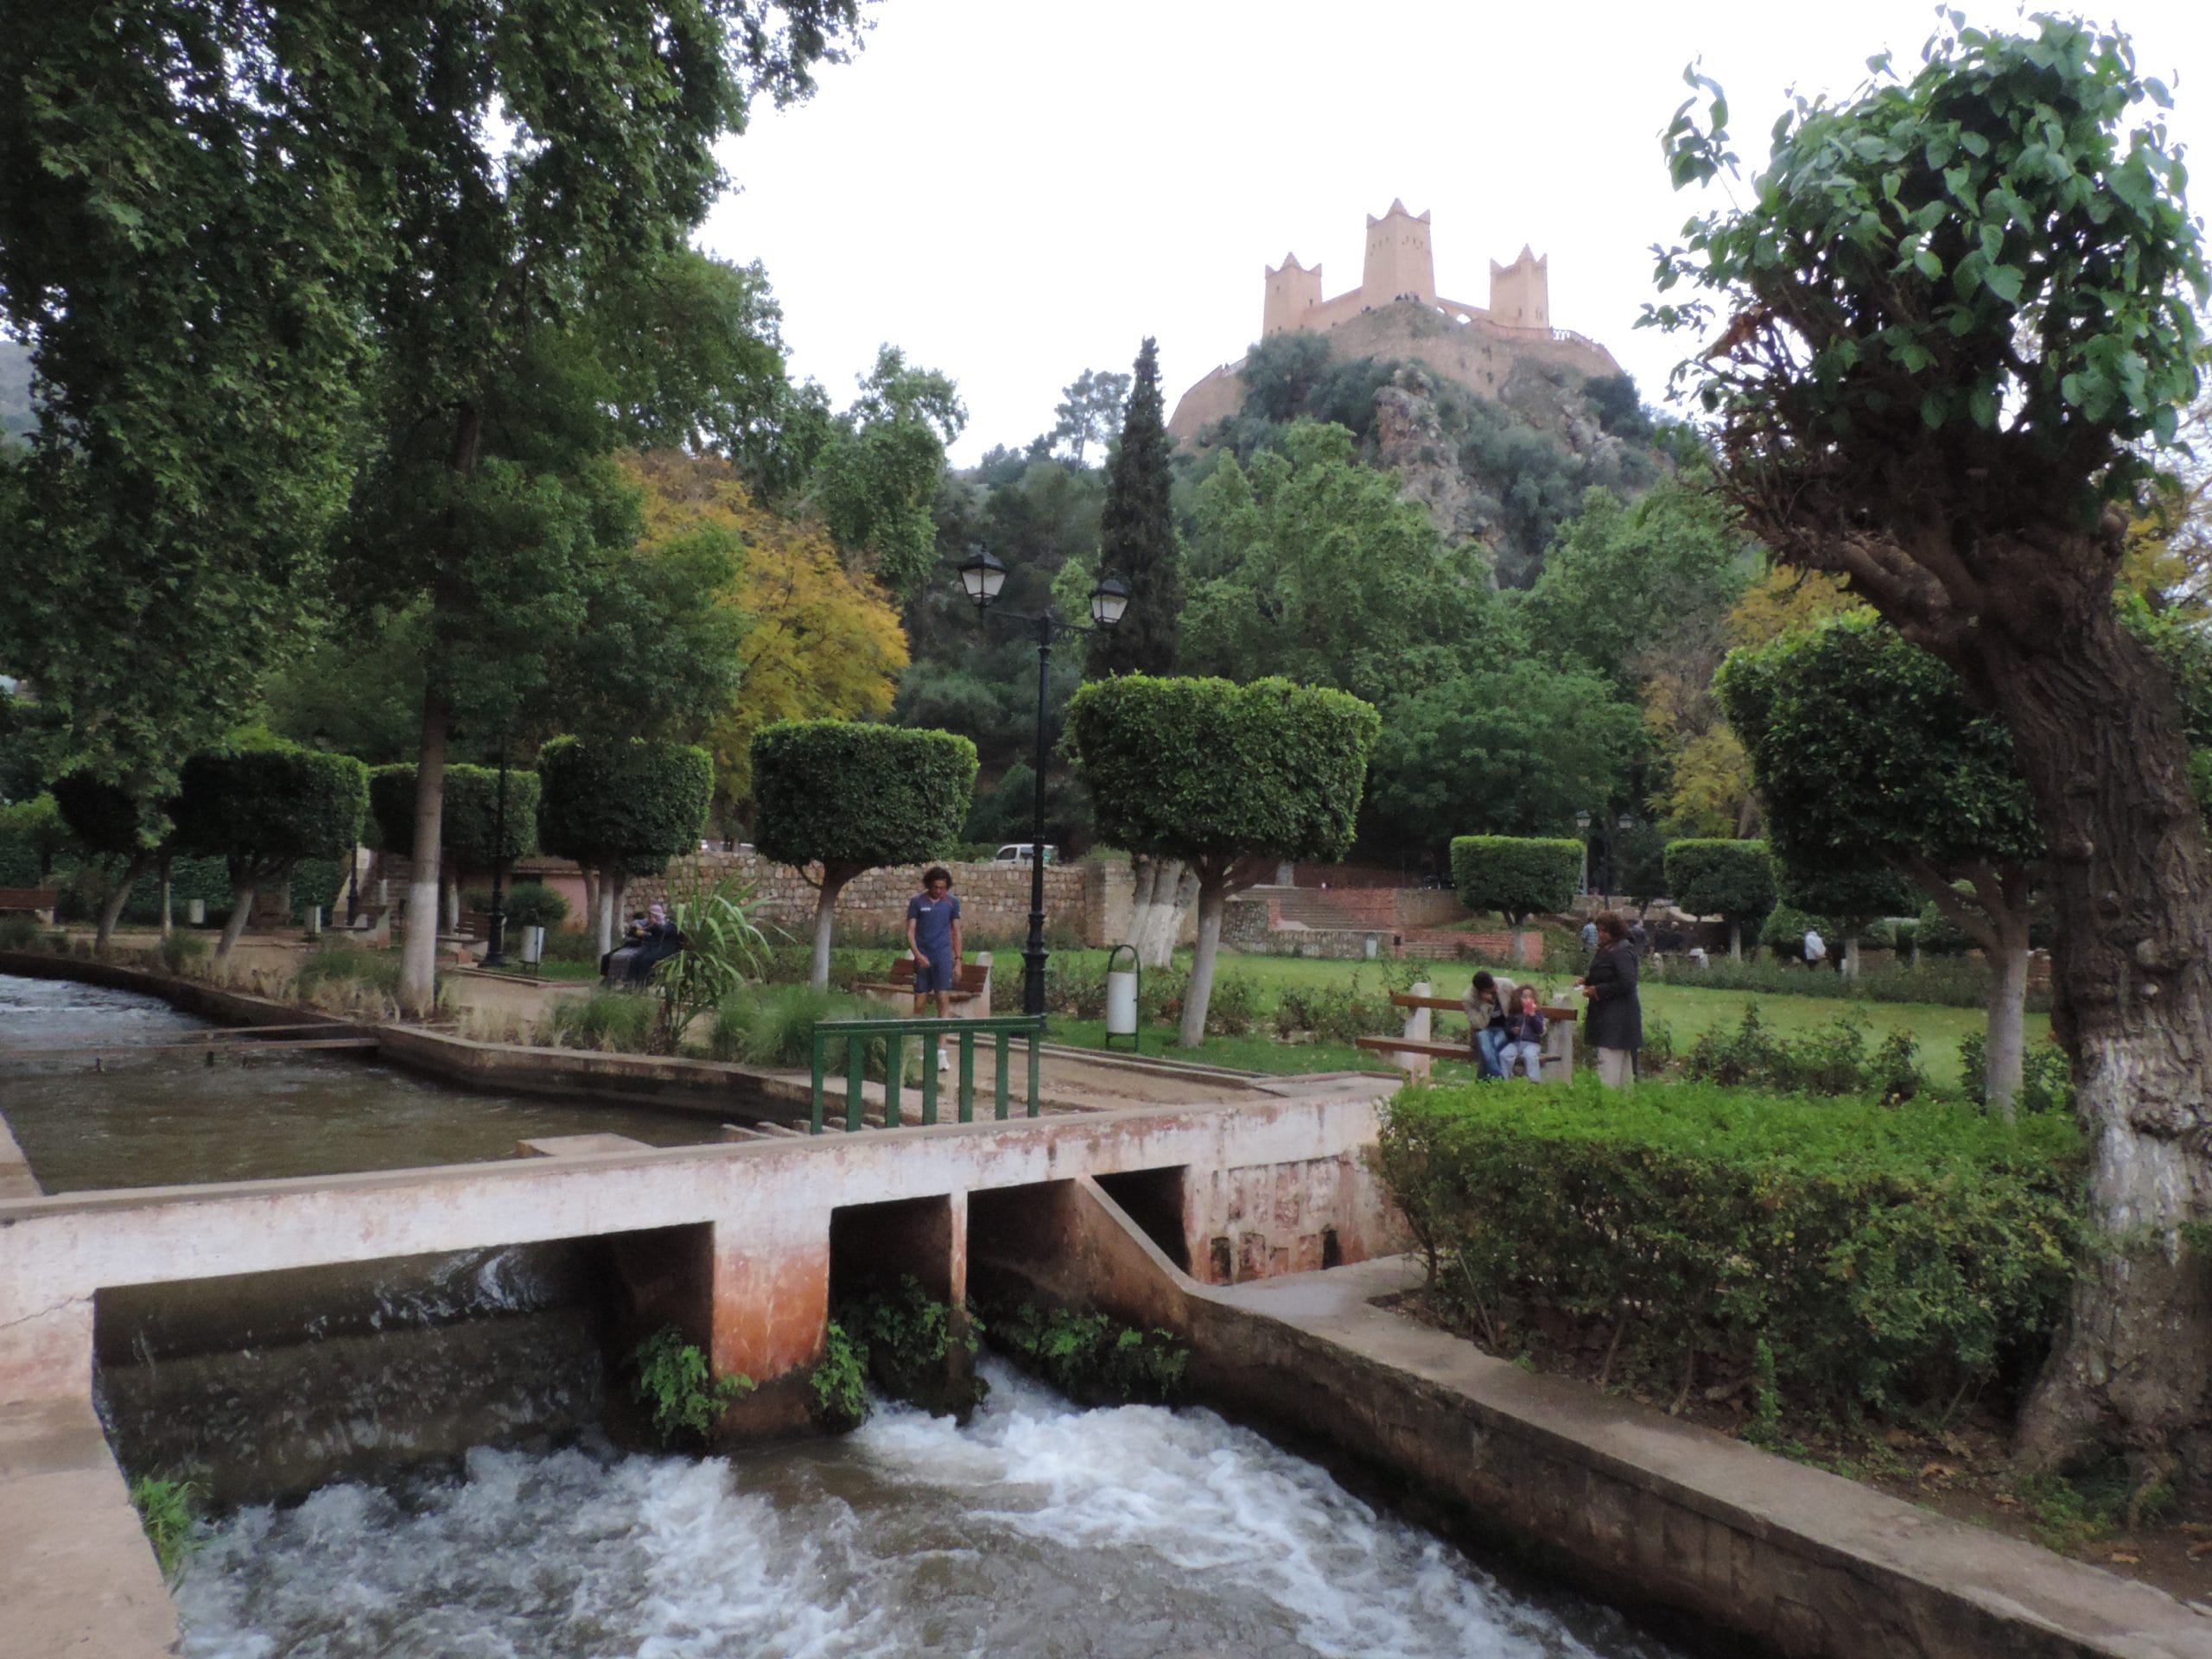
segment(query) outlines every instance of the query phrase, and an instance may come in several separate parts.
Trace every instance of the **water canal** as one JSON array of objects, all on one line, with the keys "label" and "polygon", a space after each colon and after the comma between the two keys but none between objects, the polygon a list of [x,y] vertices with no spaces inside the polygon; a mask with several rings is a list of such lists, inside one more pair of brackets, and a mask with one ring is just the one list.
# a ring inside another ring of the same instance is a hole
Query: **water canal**
[{"label": "water canal", "polygon": [[[984,1362],[991,1395],[967,1427],[889,1403],[856,1433],[696,1460],[620,1452],[601,1434],[605,1357],[590,1281],[603,1267],[588,1249],[547,1246],[102,1294],[99,1312],[99,1407],[127,1470],[193,1473],[215,1495],[216,1518],[175,1589],[187,1653],[205,1659],[574,1659],[924,1655],[1154,1659],[1165,1656],[1479,1656],[1481,1659],[1663,1659],[1669,1650],[1594,1602],[1493,1573],[1440,1538],[1370,1506],[1319,1467],[1201,1408],[1079,1408],[994,1359]],[[4,1049],[172,1040],[206,1027],[149,998],[58,982],[0,978],[0,1102],[37,1175],[53,1190],[301,1174],[509,1156],[522,1136],[608,1128],[664,1145],[714,1138],[710,1119],[463,1093],[344,1056],[267,1055],[247,1065],[129,1058],[95,1074],[81,1063],[6,1062]]]}]

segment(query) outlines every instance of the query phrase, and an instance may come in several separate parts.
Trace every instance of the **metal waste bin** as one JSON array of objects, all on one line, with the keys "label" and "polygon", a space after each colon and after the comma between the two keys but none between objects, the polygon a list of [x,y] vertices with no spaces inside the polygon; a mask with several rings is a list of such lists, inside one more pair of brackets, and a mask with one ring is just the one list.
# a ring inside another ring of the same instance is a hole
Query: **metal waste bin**
[{"label": "metal waste bin", "polygon": [[522,930],[521,958],[524,965],[534,970],[543,963],[546,929],[542,925],[525,925]]},{"label": "metal waste bin", "polygon": [[188,925],[201,926],[206,925],[206,904],[203,899],[194,898],[188,900],[186,907],[186,919]]}]

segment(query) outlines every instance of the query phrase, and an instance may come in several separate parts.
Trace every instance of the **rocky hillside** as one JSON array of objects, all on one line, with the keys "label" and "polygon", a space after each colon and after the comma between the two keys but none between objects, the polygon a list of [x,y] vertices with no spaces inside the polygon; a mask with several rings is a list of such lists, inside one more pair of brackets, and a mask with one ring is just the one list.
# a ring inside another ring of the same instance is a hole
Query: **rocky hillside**
[{"label": "rocky hillside", "polygon": [[1480,541],[1490,550],[1502,585],[1532,584],[1556,525],[1578,510],[1584,490],[1600,484],[1627,498],[1639,493],[1669,469],[1652,417],[1626,376],[1589,377],[1561,364],[1524,358],[1491,360],[1469,355],[1465,334],[1422,308],[1400,305],[1364,315],[1328,334],[1282,334],[1255,346],[1240,367],[1243,403],[1236,413],[1205,429],[1195,445],[1199,455],[1225,448],[1244,456],[1267,444],[1283,424],[1300,417],[1337,422],[1353,430],[1369,462],[1400,473],[1406,494],[1424,503],[1448,539]]}]

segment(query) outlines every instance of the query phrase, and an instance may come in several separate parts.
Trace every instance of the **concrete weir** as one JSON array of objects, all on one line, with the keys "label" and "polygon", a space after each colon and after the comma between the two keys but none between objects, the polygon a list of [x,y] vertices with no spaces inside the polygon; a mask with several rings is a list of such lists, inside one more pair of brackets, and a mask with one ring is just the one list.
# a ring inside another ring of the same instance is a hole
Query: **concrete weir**
[{"label": "concrete weir", "polygon": [[[1371,1472],[1380,1486],[1622,1605],[1668,1615],[1721,1649],[1815,1659],[2212,1659],[2212,1621],[2163,1594],[1555,1379],[1534,1376],[1374,1304],[1413,1281],[1390,1208],[1364,1160],[1377,1130],[1375,1078],[1312,1079],[1299,1094],[1239,1090],[1209,1105],[1158,1105],[822,1137],[763,1134],[722,1144],[652,1148],[609,1135],[534,1139],[512,1160],[342,1175],[41,1195],[0,1129],[0,1654],[143,1656],[174,1651],[177,1624],[92,1407],[98,1298],[209,1281],[570,1241],[594,1241],[624,1339],[673,1322],[709,1349],[715,1369],[756,1382],[726,1422],[732,1438],[799,1433],[835,1300],[887,1275],[911,1273],[939,1298],[1035,1296],[1186,1336],[1196,1397]],[[472,1045],[465,1063],[494,1082],[499,1052]]]}]

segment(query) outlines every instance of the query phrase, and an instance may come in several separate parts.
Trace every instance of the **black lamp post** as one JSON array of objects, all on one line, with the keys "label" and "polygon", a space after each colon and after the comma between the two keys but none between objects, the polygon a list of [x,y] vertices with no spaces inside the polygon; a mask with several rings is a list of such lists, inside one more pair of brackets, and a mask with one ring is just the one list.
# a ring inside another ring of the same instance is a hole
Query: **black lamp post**
[{"label": "black lamp post", "polygon": [[505,967],[505,825],[508,779],[508,735],[503,726],[499,741],[495,801],[494,855],[488,944],[483,965],[490,969]]},{"label": "black lamp post", "polygon": [[[1039,656],[1033,829],[1030,853],[1032,876],[1028,938],[1023,954],[1025,966],[1023,1006],[1026,1014],[1040,1015],[1046,1012],[1046,971],[1047,955],[1044,937],[1044,851],[1046,782],[1049,746],[1047,701],[1049,665],[1053,642],[1058,637],[1087,634],[1117,626],[1128,607],[1130,594],[1125,584],[1109,574],[1095,587],[1090,596],[1092,623],[1089,626],[1061,621],[1048,606],[1036,615],[1014,615],[1011,620],[1034,626]],[[963,588],[980,612],[988,610],[999,596],[1007,576],[1007,568],[986,550],[974,546],[958,568]]]}]

